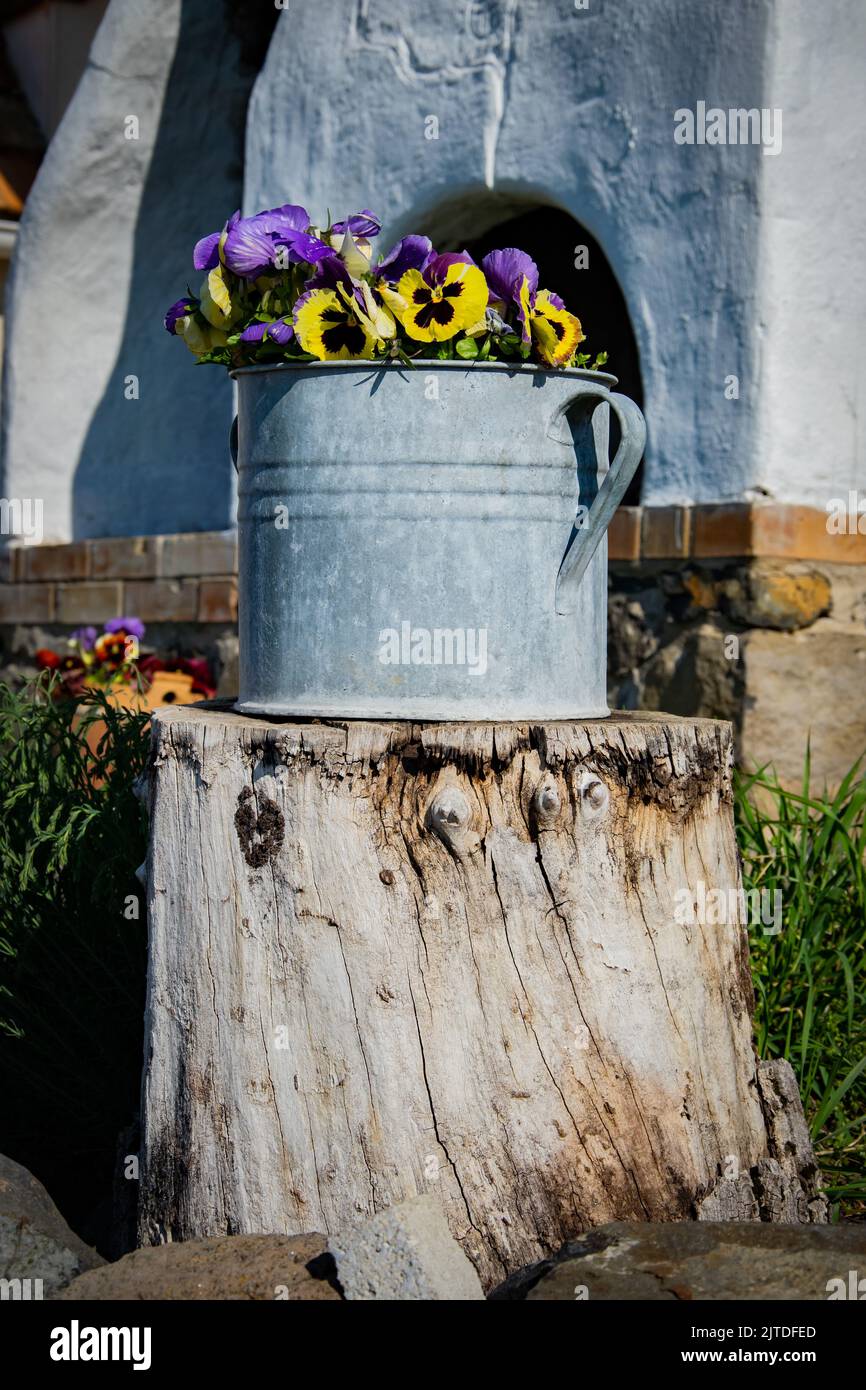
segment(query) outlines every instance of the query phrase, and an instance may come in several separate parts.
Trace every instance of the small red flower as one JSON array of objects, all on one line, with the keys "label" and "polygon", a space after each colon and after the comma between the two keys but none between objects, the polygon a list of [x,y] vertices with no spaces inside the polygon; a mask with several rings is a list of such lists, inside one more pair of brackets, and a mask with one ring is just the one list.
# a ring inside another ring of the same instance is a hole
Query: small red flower
[{"label": "small red flower", "polygon": [[56,669],[60,664],[61,659],[59,655],[50,649],[38,649],[35,654],[35,658],[40,667],[44,669]]}]

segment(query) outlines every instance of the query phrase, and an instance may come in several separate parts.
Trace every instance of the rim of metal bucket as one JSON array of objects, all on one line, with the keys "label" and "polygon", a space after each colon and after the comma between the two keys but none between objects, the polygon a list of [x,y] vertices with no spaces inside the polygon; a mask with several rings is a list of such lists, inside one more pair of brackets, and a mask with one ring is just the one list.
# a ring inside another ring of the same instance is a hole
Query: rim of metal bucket
[{"label": "rim of metal bucket", "polygon": [[399,361],[356,358],[336,361],[308,360],[292,362],[263,363],[229,369],[229,375],[234,379],[243,375],[302,370],[319,369],[328,372],[341,369],[361,369],[369,371],[387,370],[408,373],[417,367],[473,372],[498,371],[510,374],[529,373],[559,378],[592,380],[610,386],[618,385],[618,378],[608,373],[581,368],[548,368],[530,363],[514,363],[499,361],[476,362],[460,360],[413,358],[411,368]]}]

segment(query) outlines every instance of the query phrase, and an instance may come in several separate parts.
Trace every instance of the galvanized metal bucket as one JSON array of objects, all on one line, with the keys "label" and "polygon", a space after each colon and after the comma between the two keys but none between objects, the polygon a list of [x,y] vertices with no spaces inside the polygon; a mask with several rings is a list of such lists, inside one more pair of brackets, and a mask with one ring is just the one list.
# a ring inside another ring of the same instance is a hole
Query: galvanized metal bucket
[{"label": "galvanized metal bucket", "polygon": [[[257,714],[438,720],[543,720],[606,715],[607,527],[644,450],[645,424],[635,403],[611,391],[615,377],[578,370],[545,371],[526,365],[426,361],[412,367],[351,361],[237,369],[238,413],[232,443],[239,474],[240,711]],[[622,442],[608,467],[609,409],[619,418]]]}]

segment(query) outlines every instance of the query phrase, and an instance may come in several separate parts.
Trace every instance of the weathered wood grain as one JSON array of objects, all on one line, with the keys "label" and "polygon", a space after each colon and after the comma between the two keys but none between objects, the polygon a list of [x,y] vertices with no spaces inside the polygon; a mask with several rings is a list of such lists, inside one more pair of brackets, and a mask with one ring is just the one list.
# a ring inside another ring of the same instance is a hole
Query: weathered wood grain
[{"label": "weathered wood grain", "polygon": [[782,1127],[769,1121],[751,1044],[752,995],[745,925],[677,921],[681,890],[738,888],[739,868],[732,822],[730,729],[720,722],[641,715],[542,726],[273,722],[238,716],[215,704],[156,712],[148,787],[152,830],[147,872],[150,934],[140,1231],[145,1243],[231,1232],[335,1231],[417,1191],[433,1190],[486,1286],[552,1251],[583,1228],[614,1219],[671,1219],[732,1214],[822,1220],[814,1171],[798,1186],[812,1151],[780,1166],[774,1146]]}]

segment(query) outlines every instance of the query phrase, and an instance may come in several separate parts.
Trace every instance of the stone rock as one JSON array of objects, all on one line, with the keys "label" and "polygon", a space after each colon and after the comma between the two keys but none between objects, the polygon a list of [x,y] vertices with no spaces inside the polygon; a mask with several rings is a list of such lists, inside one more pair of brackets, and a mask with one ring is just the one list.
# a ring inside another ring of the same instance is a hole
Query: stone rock
[{"label": "stone rock", "polygon": [[643,670],[641,707],[650,710],[663,710],[671,714],[719,718],[739,722],[742,696],[742,669],[739,661],[728,656],[726,645],[729,636],[709,621],[682,632],[659,649]]},{"label": "stone rock", "polygon": [[743,638],[742,647],[746,695],[739,747],[739,758],[746,767],[759,767],[772,762],[781,781],[789,787],[801,787],[807,738],[811,747],[814,791],[838,784],[866,746],[866,702],[863,697],[866,680],[866,632],[858,625],[843,626],[830,619],[822,619],[809,628],[790,633],[756,629]]},{"label": "stone rock", "polygon": [[659,648],[660,635],[666,619],[664,597],[659,588],[641,590],[635,593],[611,593],[608,608],[608,670],[612,678],[625,676],[651,658]]},{"label": "stone rock", "polygon": [[239,688],[239,642],[236,634],[224,634],[215,641],[217,680],[217,697],[229,697],[236,698]]},{"label": "stone rock", "polygon": [[74,1234],[40,1182],[24,1168],[10,1159],[0,1155],[0,1279],[42,1281],[42,1294],[47,1297],[56,1293],[83,1271],[89,1271],[103,1264],[102,1258]]},{"label": "stone rock", "polygon": [[758,561],[743,569],[741,577],[728,581],[721,586],[727,600],[726,607],[733,620],[745,627],[792,631],[809,626],[832,610],[832,586],[823,573],[803,564],[776,565]]},{"label": "stone rock", "polygon": [[362,1225],[329,1241],[329,1248],[336,1262],[338,1279],[348,1300],[447,1300],[458,1301],[482,1299],[484,1295],[475,1269],[451,1234],[439,1204],[427,1194],[405,1201],[380,1212]]},{"label": "stone rock", "polygon": [[107,1301],[116,1300],[199,1300],[266,1301],[341,1300],[333,1281],[334,1262],[326,1253],[326,1237],[315,1232],[298,1235],[244,1235],[211,1237],[194,1241],[143,1248],[129,1253],[115,1263],[81,1276],[59,1297],[70,1300]]},{"label": "stone rock", "polygon": [[866,1271],[866,1225],[789,1225],[749,1222],[704,1223],[700,1222],[654,1223],[621,1222],[597,1228],[566,1244],[556,1256],[512,1277],[489,1295],[494,1299],[557,1301],[594,1300],[825,1300],[842,1286],[830,1282],[839,1279],[847,1289],[851,1270]]},{"label": "stone rock", "polygon": [[683,577],[683,588],[687,592],[694,607],[703,610],[712,611],[718,608],[718,587],[713,578],[700,570],[693,570],[686,573]]}]

